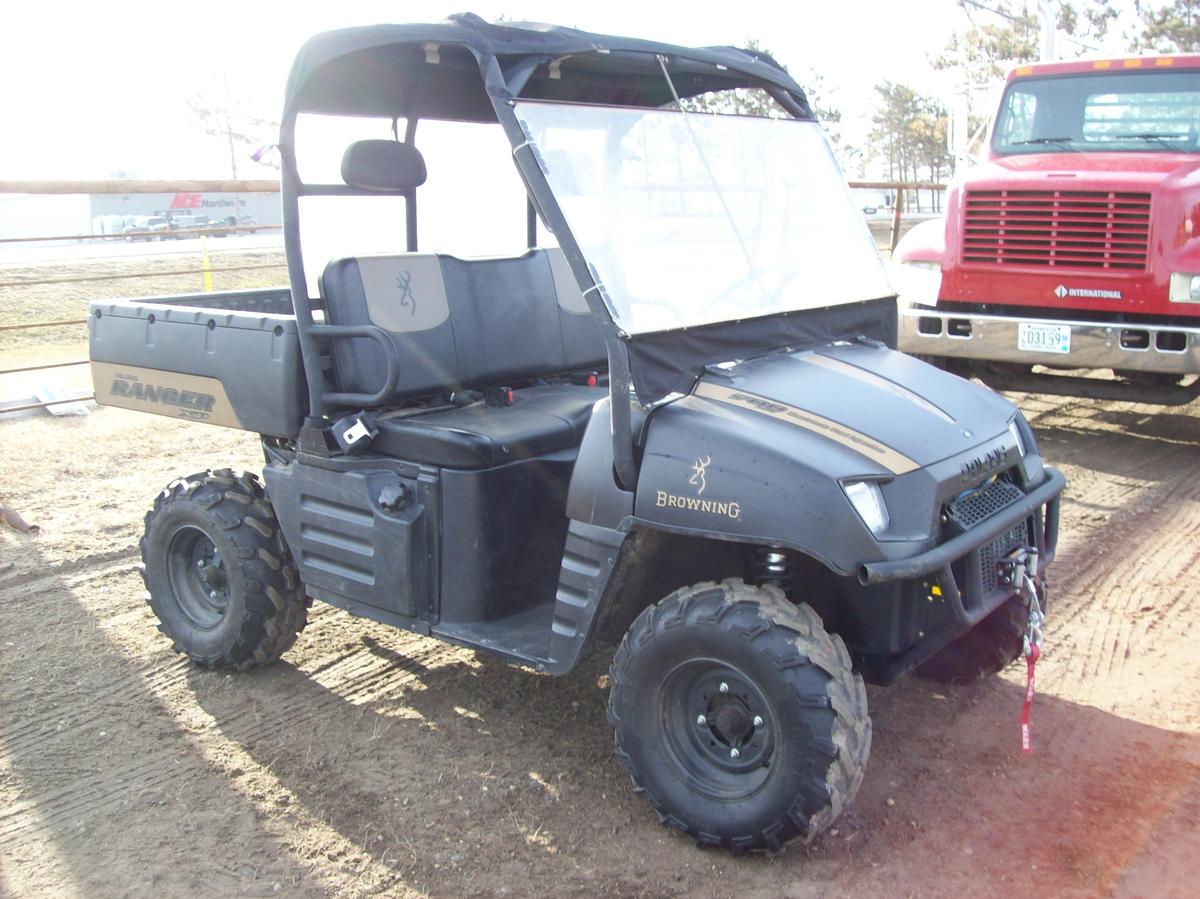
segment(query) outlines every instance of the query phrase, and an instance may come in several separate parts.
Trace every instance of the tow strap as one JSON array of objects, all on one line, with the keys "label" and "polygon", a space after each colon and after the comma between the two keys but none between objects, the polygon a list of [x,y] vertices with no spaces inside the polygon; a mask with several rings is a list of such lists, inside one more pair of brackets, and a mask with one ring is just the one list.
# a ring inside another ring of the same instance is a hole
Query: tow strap
[{"label": "tow strap", "polygon": [[1031,723],[1032,709],[1035,687],[1035,665],[1040,653],[1040,649],[1036,644],[1032,644],[1026,655],[1027,667],[1027,682],[1025,696],[1020,718],[1021,740],[1021,749],[1024,754],[1032,753]]},{"label": "tow strap", "polygon": [[1023,652],[1026,660],[1027,672],[1026,688],[1020,717],[1021,750],[1023,754],[1032,754],[1032,737],[1031,728],[1032,710],[1035,691],[1035,666],[1041,655],[1041,647],[1044,639],[1042,627],[1045,617],[1039,598],[1037,571],[1038,555],[1036,549],[1029,548],[1021,550],[1004,560],[1008,565],[1004,575],[1028,601],[1029,611],[1023,643]]}]

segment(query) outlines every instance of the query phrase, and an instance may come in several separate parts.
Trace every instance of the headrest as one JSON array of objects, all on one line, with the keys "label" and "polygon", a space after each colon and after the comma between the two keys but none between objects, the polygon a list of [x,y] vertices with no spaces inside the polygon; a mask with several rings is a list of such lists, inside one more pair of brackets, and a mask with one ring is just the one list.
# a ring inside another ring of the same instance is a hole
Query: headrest
[{"label": "headrest", "polygon": [[341,174],[345,183],[349,186],[361,189],[384,192],[407,192],[426,182],[427,172],[422,155],[412,144],[380,139],[354,141],[346,150],[341,165]]}]

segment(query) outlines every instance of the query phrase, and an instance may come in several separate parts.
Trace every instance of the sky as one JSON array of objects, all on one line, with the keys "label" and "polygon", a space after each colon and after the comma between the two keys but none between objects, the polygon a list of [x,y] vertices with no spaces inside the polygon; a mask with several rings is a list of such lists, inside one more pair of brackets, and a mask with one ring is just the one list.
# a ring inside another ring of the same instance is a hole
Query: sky
[{"label": "sky", "polygon": [[[209,178],[230,176],[229,152],[221,141],[201,134],[187,110],[186,98],[199,94],[219,97],[226,88],[243,105],[276,119],[290,62],[306,37],[333,28],[381,22],[435,21],[467,9],[484,17],[547,22],[686,45],[740,44],[757,39],[803,83],[806,71],[820,72],[843,116],[842,132],[861,147],[875,107],[873,85],[884,79],[900,81],[950,102],[955,88],[945,73],[934,72],[927,62],[968,19],[955,0],[840,0],[836,2],[656,2],[620,0],[583,4],[542,0],[459,0],[448,2],[263,3],[210,0],[201,3],[137,2],[11,2],[0,13],[0,164],[0,178],[108,178],[120,173],[143,178]],[[239,152],[239,177],[272,177],[275,172],[258,166]],[[264,144],[274,137],[264,130]]]}]

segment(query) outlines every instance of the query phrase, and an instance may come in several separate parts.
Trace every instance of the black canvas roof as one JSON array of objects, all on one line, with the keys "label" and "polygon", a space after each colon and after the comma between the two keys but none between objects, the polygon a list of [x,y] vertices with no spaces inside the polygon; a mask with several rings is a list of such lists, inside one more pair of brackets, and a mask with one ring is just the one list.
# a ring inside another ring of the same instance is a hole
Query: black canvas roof
[{"label": "black canvas roof", "polygon": [[[292,68],[286,91],[285,116],[301,112],[430,118],[481,122],[496,121],[491,99],[516,97],[643,107],[663,106],[673,99],[656,57],[666,56],[671,77],[681,97],[740,87],[763,87],[802,116],[812,116],[803,89],[768,55],[727,47],[687,48],[645,40],[588,33],[570,28],[524,23],[489,24],[474,14],[458,14],[439,24],[380,25],[337,30],[318,35],[304,44]],[[488,63],[494,57],[502,77]],[[486,84],[480,70],[491,73]]]}]

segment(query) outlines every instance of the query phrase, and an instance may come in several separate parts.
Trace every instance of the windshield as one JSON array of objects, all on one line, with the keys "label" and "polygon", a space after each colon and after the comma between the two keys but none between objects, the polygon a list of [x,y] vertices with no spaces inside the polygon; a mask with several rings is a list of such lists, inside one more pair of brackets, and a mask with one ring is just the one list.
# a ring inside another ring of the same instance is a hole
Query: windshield
[{"label": "windshield", "polygon": [[614,321],[629,334],[646,333],[874,299],[892,295],[882,263],[819,126],[811,122],[640,109],[525,102],[517,103],[517,116],[542,155],[549,182],[572,233],[603,287]]},{"label": "windshield", "polygon": [[1196,71],[1150,72],[1127,72],[1020,79],[1010,84],[1001,103],[992,144],[999,154],[1042,153],[1056,150],[1088,152],[1106,151],[1197,152],[1200,135],[1200,78]]}]

